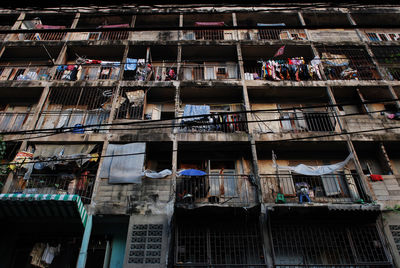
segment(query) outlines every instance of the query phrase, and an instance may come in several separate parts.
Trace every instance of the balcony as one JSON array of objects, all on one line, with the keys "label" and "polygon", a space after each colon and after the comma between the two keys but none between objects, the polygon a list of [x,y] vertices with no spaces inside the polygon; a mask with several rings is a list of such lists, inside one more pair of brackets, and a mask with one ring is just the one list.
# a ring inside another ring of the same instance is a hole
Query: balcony
[{"label": "balcony", "polygon": [[0,80],[3,81],[45,81],[51,79],[50,75],[51,67],[47,66],[15,66],[11,67],[7,66],[0,66]]},{"label": "balcony", "polygon": [[91,200],[92,195],[95,182],[95,174],[86,175],[82,174],[78,177],[62,175],[34,174],[36,175],[31,175],[30,179],[14,182],[9,189],[9,193],[33,194],[70,195],[79,195],[81,199],[84,204],[89,204]]},{"label": "balcony", "polygon": [[107,62],[102,64],[75,65],[71,64],[69,65],[61,65],[57,66],[56,72],[53,80],[76,81],[85,81],[108,80],[114,80],[118,79],[120,71],[120,62],[113,62],[111,63]]},{"label": "balcony", "polygon": [[[122,40],[127,40],[129,36],[129,31],[122,30],[125,28],[129,28],[131,21],[131,16],[104,16],[82,15],[79,20],[77,25],[77,29],[95,29],[97,30],[92,32],[88,31],[76,32],[72,34],[70,40],[73,41],[84,40],[99,41]],[[107,31],[102,31],[99,29],[107,29]]]},{"label": "balcony", "polygon": [[184,15],[184,21],[183,19],[184,26],[200,28],[193,30],[187,31],[183,31],[182,40],[205,40],[209,41],[222,40],[234,40],[234,30],[214,29],[211,28],[215,27],[232,26],[232,18],[231,14],[225,13],[227,14],[221,13],[217,15],[215,14],[192,14]]},{"label": "balcony", "polygon": [[186,62],[181,66],[181,71],[179,76],[180,80],[186,81],[197,80],[225,80],[234,79],[236,80],[240,78],[239,68],[237,63],[232,62],[216,63],[211,63],[205,62],[201,64],[197,64]]},{"label": "balcony", "polygon": [[[359,177],[356,173],[332,174],[317,176],[309,176],[293,174],[282,170],[279,175],[261,175],[260,181],[263,194],[263,202],[268,203],[279,203],[296,204],[311,203],[350,204],[361,201],[360,199],[366,200],[362,193],[357,189],[361,186]],[[283,201],[278,198],[278,194],[282,194],[285,196],[285,200]]]},{"label": "balcony", "polygon": [[386,79],[399,81],[400,79],[400,47],[398,46],[372,46],[371,49],[376,59],[379,64],[386,72]]},{"label": "balcony", "polygon": [[328,80],[378,80],[382,79],[371,59],[366,51],[360,47],[319,47],[318,49],[320,54],[323,67],[326,76]]},{"label": "balcony", "polygon": [[[278,112],[272,111],[271,112],[265,111],[256,112],[251,114],[251,123],[248,123],[255,133],[299,133],[322,132],[341,132],[337,121],[337,117],[332,109],[322,109],[323,111],[313,111],[299,108],[290,110],[284,109]],[[257,105],[252,105],[255,107],[261,107]]]},{"label": "balcony", "polygon": [[[173,27],[179,27],[179,14],[149,14],[147,15],[136,15],[135,24],[136,31],[132,31],[132,39],[139,41],[178,41],[178,30],[166,30],[166,28]],[[162,27],[166,27],[162,30],[153,30],[150,28],[156,28],[160,29]]]},{"label": "balcony", "polygon": [[48,14],[27,14],[25,18],[22,22],[20,28],[26,30],[48,30],[48,32],[36,32],[27,33],[13,34],[10,40],[13,41],[19,41],[23,40],[26,41],[61,41],[66,39],[67,32],[57,32],[51,30],[64,30],[70,28],[74,17],[70,15],[64,15],[56,14],[58,15]]},{"label": "balcony", "polygon": [[[100,89],[96,88],[70,88],[51,88],[50,93],[45,105],[45,109],[41,112],[37,128],[43,129],[62,128],[71,128],[73,133],[83,133],[86,131],[103,132],[105,131],[104,127],[99,126],[108,122],[109,115],[111,108],[113,97],[113,88],[107,88]],[[82,126],[89,126],[83,129]]]},{"label": "balcony", "polygon": [[204,176],[196,177],[182,176],[177,179],[176,194],[176,201],[177,205],[189,206],[193,205],[195,206],[208,205],[239,206],[247,206],[258,202],[256,191],[256,187],[255,180],[253,175],[239,175],[234,172],[235,171],[225,170],[221,173],[215,172],[216,173]]},{"label": "balcony", "polygon": [[61,195],[79,195],[85,205],[90,203],[95,182],[98,163],[98,157],[99,147],[93,144],[69,145],[63,145],[46,144],[42,145],[35,145],[35,151],[30,158],[26,153],[24,161],[33,162],[17,165],[14,171],[11,185],[7,192],[11,194],[30,194],[34,195],[38,194]]}]

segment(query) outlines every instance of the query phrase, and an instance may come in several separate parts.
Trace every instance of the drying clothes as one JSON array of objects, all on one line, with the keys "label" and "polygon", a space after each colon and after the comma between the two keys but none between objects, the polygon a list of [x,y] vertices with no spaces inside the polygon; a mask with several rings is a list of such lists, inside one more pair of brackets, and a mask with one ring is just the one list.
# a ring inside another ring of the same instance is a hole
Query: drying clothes
[{"label": "drying clothes", "polygon": [[[306,64],[303,57],[294,57],[296,58],[291,58],[287,61],[277,60],[261,61],[262,64],[261,69],[262,78],[266,80],[272,80],[276,81],[285,80],[297,81],[312,80],[320,80],[322,79],[317,62],[314,60],[314,65],[310,64]],[[259,78],[251,74],[247,74],[247,80],[254,80]]]},{"label": "drying clothes", "polygon": [[32,256],[31,264],[38,267],[45,267],[44,264],[41,263],[41,259],[43,255],[44,249],[45,251],[46,245],[43,243],[36,243],[33,248],[30,254],[31,258]]},{"label": "drying clothes", "polygon": [[132,105],[133,106],[141,106],[144,102],[145,92],[142,90],[138,90],[134,91],[128,92],[125,93],[129,101]]},{"label": "drying clothes", "polygon": [[42,256],[41,261],[48,265],[51,264],[55,256],[59,254],[60,252],[61,246],[59,243],[57,247],[50,247],[49,244],[47,244]]},{"label": "drying clothes", "polygon": [[371,174],[370,177],[372,181],[383,181],[383,177],[380,175],[375,174]]},{"label": "drying clothes", "polygon": [[86,60],[85,63],[88,64],[100,64],[103,62],[100,60]]}]

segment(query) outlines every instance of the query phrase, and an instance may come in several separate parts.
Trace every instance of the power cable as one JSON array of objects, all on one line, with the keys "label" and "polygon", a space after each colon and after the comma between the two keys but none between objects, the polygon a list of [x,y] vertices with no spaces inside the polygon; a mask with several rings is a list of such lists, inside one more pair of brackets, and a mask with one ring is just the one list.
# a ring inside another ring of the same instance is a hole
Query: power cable
[{"label": "power cable", "polygon": [[[71,132],[79,128],[79,129],[114,126],[133,125],[153,124],[157,122],[169,121],[174,120],[181,120],[193,118],[198,118],[200,115],[189,116],[175,117],[171,119],[164,119],[130,122],[112,123],[100,124],[84,125],[77,127],[50,128],[48,129],[36,129],[20,131],[0,132],[0,135],[20,135],[40,133],[57,132],[56,134],[62,133]],[[243,114],[247,114],[267,112],[271,112],[290,111],[302,109],[328,108],[351,105],[370,104],[392,102],[398,101],[400,99],[389,99],[385,100],[374,101],[353,102],[333,104],[315,105],[299,107],[292,107],[272,109],[265,109],[245,111],[229,112],[223,112],[215,113],[211,115],[204,115],[202,116],[222,115]],[[155,129],[160,128],[160,125],[148,128],[146,129]],[[363,114],[361,112],[356,114],[349,114],[348,116],[352,115]],[[347,116],[345,115],[337,115],[336,117]],[[57,115],[61,115],[64,113],[57,113]],[[376,112],[386,112],[384,110]],[[247,121],[242,121],[242,123],[249,122]],[[276,121],[275,119],[270,121]],[[168,125],[171,126],[176,126],[174,125]]]}]

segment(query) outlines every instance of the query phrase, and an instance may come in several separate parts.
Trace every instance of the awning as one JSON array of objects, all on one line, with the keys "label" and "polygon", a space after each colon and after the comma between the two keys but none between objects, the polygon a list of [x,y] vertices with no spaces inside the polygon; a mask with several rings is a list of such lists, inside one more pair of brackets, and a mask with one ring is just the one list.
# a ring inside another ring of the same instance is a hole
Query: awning
[{"label": "awning", "polygon": [[68,195],[46,194],[0,194],[0,218],[21,217],[59,217],[63,218],[80,217],[82,223],[85,228],[88,216],[88,215],[79,195]]}]

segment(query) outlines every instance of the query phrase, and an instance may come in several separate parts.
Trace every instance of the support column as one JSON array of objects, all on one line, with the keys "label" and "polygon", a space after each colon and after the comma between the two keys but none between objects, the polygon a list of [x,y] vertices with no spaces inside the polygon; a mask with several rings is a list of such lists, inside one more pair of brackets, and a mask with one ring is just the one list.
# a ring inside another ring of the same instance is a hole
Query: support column
[{"label": "support column", "polygon": [[76,268],[84,268],[86,264],[87,256],[88,252],[88,247],[90,239],[92,228],[92,219],[93,215],[89,214],[88,217],[86,224],[82,241],[79,255]]},{"label": "support column", "polygon": [[[19,29],[22,23],[22,22],[25,18],[26,14],[25,12],[21,12],[18,18],[17,19],[17,20],[11,28],[11,30],[15,30]],[[4,42],[11,40],[13,38],[14,34],[9,34],[4,38]],[[17,33],[16,35],[18,35]]]},{"label": "support column", "polygon": [[388,85],[388,89],[391,96],[395,101],[394,101],[397,108],[400,110],[400,102],[398,97],[394,89],[391,85]]},{"label": "support column", "polygon": [[103,268],[109,268],[111,253],[112,249],[111,251],[111,244],[109,240],[107,240],[106,245],[105,258],[104,256]]},{"label": "support column", "polygon": [[342,119],[339,117],[340,113],[339,109],[337,105],[337,103],[331,88],[332,87],[328,86],[327,85],[326,90],[331,104],[334,105],[333,109],[335,113],[337,121],[338,121],[339,126],[341,130],[342,131],[346,131],[347,127],[347,126],[344,120],[342,123]]},{"label": "support column", "polygon": [[[133,15],[131,19],[129,27],[130,26],[132,28],[134,28],[135,27],[136,19],[137,18],[136,15]],[[133,31],[129,31],[128,38],[128,40],[133,40],[134,31],[133,33]]]},{"label": "support column", "polygon": [[381,163],[385,170],[384,170],[386,174],[393,175],[394,173],[393,167],[383,142],[380,142],[379,145],[379,156]]},{"label": "support column", "polygon": [[[73,21],[70,28],[73,29],[75,29],[76,28],[80,18],[80,13],[78,13],[80,12],[76,13]],[[66,42],[67,41],[71,40],[74,33],[72,32],[68,32],[65,38]]]},{"label": "support column", "polygon": [[[306,26],[306,24],[301,12],[299,10],[297,13],[299,19],[302,26]],[[307,29],[304,29],[305,35],[306,33],[307,40],[311,40],[310,35]]]}]

